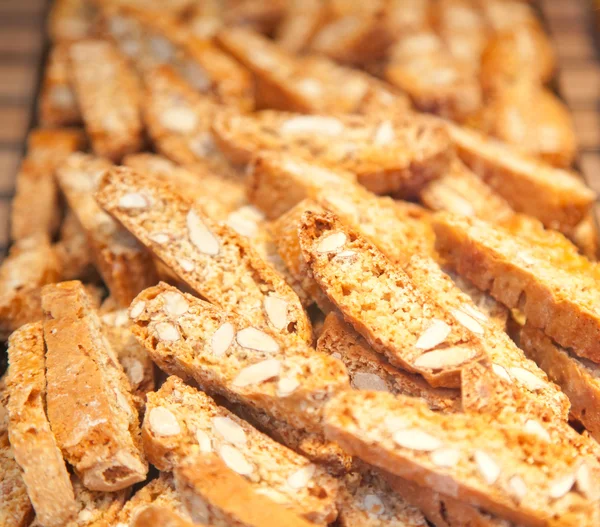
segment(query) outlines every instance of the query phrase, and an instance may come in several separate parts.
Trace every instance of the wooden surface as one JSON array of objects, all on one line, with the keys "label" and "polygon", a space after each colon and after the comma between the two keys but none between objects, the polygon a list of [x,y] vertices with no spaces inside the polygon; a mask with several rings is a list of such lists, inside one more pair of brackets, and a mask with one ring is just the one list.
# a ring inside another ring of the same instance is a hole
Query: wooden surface
[{"label": "wooden surface", "polygon": [[[48,2],[44,0],[0,0],[0,260],[5,252],[8,242],[8,223],[10,202],[14,189],[14,177],[23,152],[26,133],[34,119],[34,101],[38,84],[39,66],[44,54],[44,23]],[[555,44],[559,60],[559,68],[556,81],[557,88],[571,108],[580,143],[579,165],[590,186],[600,194],[600,59],[596,26],[598,12],[594,12],[594,0],[539,0],[539,6]]]}]

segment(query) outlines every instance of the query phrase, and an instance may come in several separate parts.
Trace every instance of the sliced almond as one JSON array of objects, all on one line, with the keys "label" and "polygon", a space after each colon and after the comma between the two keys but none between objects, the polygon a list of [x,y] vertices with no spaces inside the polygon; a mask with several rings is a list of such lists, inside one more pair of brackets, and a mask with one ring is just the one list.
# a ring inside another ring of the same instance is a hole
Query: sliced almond
[{"label": "sliced almond", "polygon": [[328,235],[321,239],[318,245],[316,250],[320,253],[324,253],[336,251],[342,248],[346,242],[347,238],[346,234],[342,232],[335,232]]},{"label": "sliced almond", "polygon": [[202,453],[208,453],[212,452],[212,442],[210,437],[207,433],[200,429],[198,429],[195,434],[197,442],[198,442],[199,448]]},{"label": "sliced almond", "polygon": [[426,432],[422,430],[413,428],[407,428],[398,430],[393,433],[393,439],[395,443],[404,448],[411,449],[411,450],[429,452],[441,448],[443,445],[442,441]]},{"label": "sliced almond", "polygon": [[158,338],[162,341],[173,342],[179,340],[180,334],[178,330],[172,323],[166,322],[159,322],[155,327]]},{"label": "sliced almond", "polygon": [[453,467],[457,465],[460,458],[460,450],[453,448],[440,448],[432,452],[430,456],[432,463],[439,467],[449,468]]},{"label": "sliced almond", "polygon": [[550,498],[555,499],[559,499],[566,495],[572,488],[575,483],[575,474],[570,474],[560,478],[552,483],[549,490],[549,494]]},{"label": "sliced almond", "polygon": [[153,434],[160,436],[173,436],[179,434],[181,430],[180,426],[175,416],[168,410],[162,407],[156,407],[151,409],[148,416],[149,426]]},{"label": "sliced almond", "polygon": [[210,256],[214,256],[218,254],[220,249],[219,241],[198,215],[194,209],[190,209],[187,215],[186,220],[188,234],[193,245],[202,253]]},{"label": "sliced almond", "polygon": [[278,382],[276,392],[278,396],[283,397],[289,396],[292,393],[300,386],[300,382],[294,378],[281,378]]},{"label": "sliced almond", "polygon": [[316,470],[316,465],[310,464],[299,469],[293,473],[288,477],[286,481],[287,485],[293,489],[299,490],[306,487],[314,475]]},{"label": "sliced almond", "polygon": [[351,250],[345,250],[340,252],[335,255],[335,258],[339,260],[340,259],[344,261],[343,263],[346,263],[353,262],[359,254],[355,251]]},{"label": "sliced almond", "polygon": [[451,311],[451,312],[455,319],[464,327],[473,333],[480,335],[484,335],[484,329],[481,325],[475,318],[470,315],[459,309],[455,309]]},{"label": "sliced almond", "polygon": [[578,468],[576,472],[576,483],[578,491],[588,499],[596,501],[600,492],[597,485],[592,482],[592,472],[589,465],[584,462]]},{"label": "sliced almond", "polygon": [[278,330],[283,330],[288,324],[288,301],[273,295],[269,295],[264,300],[264,308],[270,323]]},{"label": "sliced almond", "polygon": [[376,130],[374,135],[373,142],[377,145],[387,145],[393,142],[396,138],[395,132],[391,121],[387,120],[378,126]]},{"label": "sliced almond", "polygon": [[237,423],[228,417],[217,416],[212,419],[213,426],[216,432],[228,442],[236,446],[243,446],[246,444],[247,440],[246,434],[243,428]]},{"label": "sliced almond", "polygon": [[512,384],[512,380],[509,374],[505,368],[499,364],[493,363],[492,365],[492,369],[496,375],[497,375],[502,378],[506,381]]},{"label": "sliced almond", "polygon": [[463,304],[460,309],[466,313],[484,323],[489,320],[487,316],[482,312],[480,310],[469,304]]},{"label": "sliced almond", "polygon": [[183,258],[179,258],[177,262],[185,272],[192,272],[194,269],[194,263],[189,260]]},{"label": "sliced almond", "polygon": [[130,318],[134,319],[141,315],[145,308],[145,302],[143,301],[138,301],[131,306],[129,314]]},{"label": "sliced almond", "polygon": [[236,339],[239,345],[247,349],[250,349],[267,353],[275,353],[279,351],[279,344],[269,335],[264,332],[253,327],[247,327],[237,332]]},{"label": "sliced almond", "polygon": [[230,322],[226,322],[217,329],[211,338],[211,345],[212,353],[216,356],[222,356],[230,346],[233,340],[235,331],[234,327]]},{"label": "sliced almond", "polygon": [[143,209],[149,206],[149,202],[146,197],[139,193],[127,193],[120,197],[118,203],[118,207],[125,209]]},{"label": "sliced almond", "polygon": [[516,475],[510,478],[508,482],[509,491],[510,495],[514,498],[517,503],[520,503],[525,497],[527,493],[527,488],[526,484],[520,476]]},{"label": "sliced almond", "polygon": [[529,390],[534,392],[540,390],[545,389],[548,385],[547,383],[536,376],[536,375],[525,369],[520,367],[512,367],[508,370],[511,377],[515,379],[525,386]]},{"label": "sliced almond", "polygon": [[533,435],[537,437],[544,442],[551,443],[551,438],[548,432],[542,425],[539,421],[532,419],[528,419],[523,427],[523,431],[528,434]]},{"label": "sliced almond", "polygon": [[385,511],[385,506],[382,500],[378,495],[374,494],[366,494],[363,499],[363,506],[364,510],[373,515],[382,515]]},{"label": "sliced almond", "polygon": [[264,382],[279,375],[281,369],[281,365],[280,361],[273,359],[268,359],[247,367],[241,370],[233,381],[233,385],[237,387],[243,387]]},{"label": "sliced almond", "polygon": [[170,239],[167,233],[158,233],[154,233],[148,236],[149,239],[154,242],[160,245],[162,245],[168,243]]},{"label": "sliced almond", "polygon": [[433,351],[420,355],[413,363],[415,367],[431,369],[435,370],[459,366],[474,357],[475,351],[471,349],[462,347],[452,347]]},{"label": "sliced almond", "polygon": [[476,450],[474,453],[474,457],[477,468],[481,476],[488,485],[492,485],[496,482],[500,475],[501,471],[500,467],[489,454],[480,450]]},{"label": "sliced almond", "polygon": [[389,387],[382,378],[375,374],[366,372],[356,372],[352,377],[352,384],[355,389],[362,390],[385,391],[389,391]]},{"label": "sliced almond", "polygon": [[316,134],[320,135],[337,136],[343,132],[344,126],[342,122],[332,117],[318,116],[299,116],[286,120],[281,126],[279,130],[282,134],[302,134],[311,135]]},{"label": "sliced almond", "polygon": [[182,107],[175,107],[164,110],[159,117],[161,125],[173,132],[182,133],[186,134],[194,131],[198,124],[198,118],[194,112],[189,108],[181,106]]},{"label": "sliced almond", "polygon": [[120,361],[124,368],[126,374],[130,383],[134,388],[138,386],[143,381],[144,377],[144,369],[142,363],[137,359],[130,357],[123,357]]},{"label": "sliced almond", "polygon": [[254,467],[250,464],[242,453],[235,447],[226,444],[221,446],[219,449],[219,455],[228,467],[237,473],[246,476],[252,474]]},{"label": "sliced almond", "polygon": [[164,308],[165,312],[171,315],[175,316],[179,316],[186,313],[189,307],[189,304],[185,298],[181,293],[173,291],[167,291],[161,295],[164,303]]},{"label": "sliced almond", "polygon": [[433,349],[445,341],[451,332],[451,327],[443,321],[435,318],[425,331],[421,335],[414,346],[419,349],[426,350]]}]

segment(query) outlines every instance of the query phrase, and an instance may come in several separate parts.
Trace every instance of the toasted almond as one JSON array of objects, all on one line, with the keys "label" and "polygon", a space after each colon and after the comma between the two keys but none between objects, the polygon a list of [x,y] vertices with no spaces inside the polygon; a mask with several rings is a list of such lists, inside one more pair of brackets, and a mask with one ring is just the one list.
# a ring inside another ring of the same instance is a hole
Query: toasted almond
[{"label": "toasted almond", "polygon": [[221,458],[229,468],[233,470],[237,473],[245,476],[249,475],[254,471],[254,467],[250,464],[242,453],[236,448],[230,445],[226,444],[219,447],[219,454]]},{"label": "toasted almond", "polygon": [[207,433],[200,429],[197,429],[195,435],[196,439],[198,443],[200,451],[204,453],[208,453],[212,452],[212,442],[210,437]]},{"label": "toasted almond", "polygon": [[160,322],[155,325],[157,335],[159,340],[163,341],[174,342],[180,339],[180,334],[178,330],[172,323],[166,322]]},{"label": "toasted almond", "polygon": [[288,486],[294,489],[298,490],[306,487],[314,475],[316,470],[316,465],[310,464],[299,469],[293,473],[287,478],[286,482]]},{"label": "toasted almond", "polygon": [[404,448],[411,449],[411,450],[429,452],[441,448],[443,445],[442,441],[426,432],[423,430],[412,428],[398,430],[393,433],[393,439],[395,443]]},{"label": "toasted almond", "polygon": [[389,387],[382,378],[375,374],[367,372],[356,372],[352,377],[352,383],[353,387],[360,390],[389,391]]},{"label": "toasted almond", "polygon": [[247,440],[246,434],[243,428],[229,417],[216,416],[212,420],[213,427],[217,433],[230,443],[236,446],[243,446],[246,444]]},{"label": "toasted almond", "polygon": [[194,269],[194,263],[189,260],[182,258],[181,258],[177,260],[178,263],[184,271],[188,272],[192,272]]},{"label": "toasted almond", "polygon": [[460,458],[460,450],[453,448],[440,448],[432,452],[430,456],[432,463],[439,467],[451,468],[457,465]]},{"label": "toasted almond", "polygon": [[189,305],[186,299],[181,293],[173,291],[167,291],[161,295],[164,303],[163,307],[166,313],[170,315],[177,316],[184,314],[188,311]]},{"label": "toasted almond", "polygon": [[548,432],[542,425],[540,422],[534,419],[528,419],[523,427],[523,431],[528,434],[534,435],[543,441],[549,443],[551,442],[551,438]]},{"label": "toasted almond", "polygon": [[253,364],[241,370],[233,381],[233,385],[237,387],[243,387],[254,384],[259,384],[279,375],[281,368],[281,362],[275,359],[268,359],[263,361]]},{"label": "toasted almond", "polygon": [[376,128],[373,140],[374,144],[379,145],[387,145],[393,142],[396,138],[393,126],[391,121],[387,120],[382,123]]},{"label": "toasted almond", "polygon": [[475,355],[475,351],[471,349],[462,347],[451,347],[428,352],[418,357],[413,363],[416,368],[425,368],[434,370],[455,367],[460,365],[471,359]]},{"label": "toasted almond", "polygon": [[149,206],[149,202],[146,197],[139,193],[127,193],[120,197],[118,203],[118,207],[125,209],[141,209],[145,208]]},{"label": "toasted almond", "polygon": [[510,478],[508,482],[509,492],[512,497],[519,503],[524,499],[527,493],[527,488],[526,484],[520,476],[516,475]]},{"label": "toasted almond", "polygon": [[269,335],[264,332],[253,327],[247,327],[237,332],[236,336],[236,340],[239,345],[247,349],[250,349],[267,353],[276,353],[279,349],[279,344]]},{"label": "toasted almond", "polygon": [[198,119],[194,112],[190,109],[185,107],[172,107],[174,108],[169,108],[162,112],[159,118],[161,125],[173,132],[182,133],[186,134],[192,132],[197,127]]},{"label": "toasted almond", "polygon": [[501,468],[489,454],[480,450],[476,450],[474,453],[474,457],[477,468],[482,477],[488,485],[493,485],[497,480],[501,472]]},{"label": "toasted almond", "polygon": [[555,499],[559,499],[566,495],[572,488],[575,483],[575,474],[570,474],[558,479],[554,481],[551,485],[549,489],[549,494],[550,498]]},{"label": "toasted almond", "polygon": [[148,416],[149,426],[153,434],[160,436],[171,436],[179,434],[181,430],[180,426],[175,416],[167,409],[162,407],[156,407],[151,409]]},{"label": "toasted almond", "polygon": [[130,357],[123,357],[120,361],[124,368],[125,372],[132,387],[136,387],[143,381],[144,377],[144,369],[142,363],[137,359]]},{"label": "toasted almond", "polygon": [[138,301],[131,306],[129,314],[130,318],[134,319],[141,315],[145,308],[145,302],[143,301]]},{"label": "toasted almond", "polygon": [[445,341],[451,331],[450,326],[443,321],[438,319],[434,319],[424,332],[420,336],[415,345],[416,348],[424,350],[428,350],[436,347]]},{"label": "toasted almond", "polygon": [[363,499],[363,506],[364,510],[373,515],[380,515],[385,512],[385,506],[382,500],[378,495],[374,494],[366,494]]},{"label": "toasted almond", "polygon": [[288,301],[273,295],[268,295],[264,300],[264,308],[269,321],[276,329],[281,330],[285,328],[288,324]]},{"label": "toasted almond", "polygon": [[317,252],[324,253],[336,251],[342,248],[346,242],[347,238],[345,233],[341,232],[335,232],[326,236],[320,240],[317,246]]},{"label": "toasted almond", "polygon": [[493,363],[492,365],[492,369],[496,375],[497,375],[502,378],[506,381],[512,384],[512,380],[509,374],[505,368],[499,364]]},{"label": "toasted almond", "polygon": [[186,220],[188,234],[193,245],[202,253],[210,256],[214,256],[218,254],[220,249],[220,245],[218,240],[198,215],[194,209],[190,209],[187,215]]},{"label": "toasted almond", "polygon": [[587,498],[594,501],[598,499],[598,495],[600,491],[597,486],[592,483],[592,479],[591,470],[588,464],[584,462],[578,468],[576,472],[576,483],[578,491],[582,494]]},{"label": "toasted almond", "polygon": [[149,239],[154,242],[160,245],[168,243],[170,239],[168,234],[159,232],[160,233],[154,233],[148,236]]},{"label": "toasted almond", "polygon": [[481,325],[475,318],[470,315],[459,309],[455,309],[451,311],[451,312],[455,319],[464,327],[473,333],[480,335],[484,335],[484,329]]},{"label": "toasted almond", "polygon": [[118,406],[129,416],[133,415],[133,411],[129,402],[121,390],[114,388],[114,392]]},{"label": "toasted almond", "polygon": [[233,340],[235,331],[233,325],[227,321],[219,327],[211,337],[211,345],[212,353],[218,357],[223,355],[227,351]]},{"label": "toasted almond", "polygon": [[534,374],[523,368],[519,367],[512,367],[508,369],[511,377],[515,379],[525,386],[529,390],[534,392],[545,388],[549,385],[547,383],[539,378]]},{"label": "toasted almond", "polygon": [[279,130],[282,134],[305,134],[309,135],[316,134],[320,135],[337,136],[343,132],[344,126],[342,122],[332,117],[318,116],[299,116],[286,120],[281,126]]},{"label": "toasted almond", "polygon": [[489,320],[487,316],[482,312],[480,310],[469,304],[463,304],[460,309],[466,313],[484,323]]},{"label": "toasted almond", "polygon": [[282,378],[278,381],[276,393],[280,397],[284,397],[288,396],[296,390],[300,386],[300,382],[294,378]]}]

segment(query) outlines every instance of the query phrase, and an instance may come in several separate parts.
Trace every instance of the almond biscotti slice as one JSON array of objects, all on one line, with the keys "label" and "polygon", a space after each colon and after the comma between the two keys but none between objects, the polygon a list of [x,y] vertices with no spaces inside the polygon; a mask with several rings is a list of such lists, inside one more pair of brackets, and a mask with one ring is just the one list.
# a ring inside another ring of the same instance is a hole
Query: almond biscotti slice
[{"label": "almond biscotti slice", "polygon": [[465,164],[487,183],[490,187],[506,200],[515,211],[525,213],[537,218],[547,227],[568,233],[585,217],[595,199],[595,193],[585,185],[583,181],[571,172],[552,167],[520,153],[514,149],[479,133],[447,122],[447,128],[459,156]]},{"label": "almond biscotti slice", "polygon": [[340,487],[340,496],[338,500],[339,515],[338,524],[342,527],[354,527],[359,525],[366,527],[426,527],[427,523],[421,511],[407,502],[400,493],[395,493],[383,478],[373,470],[364,467],[361,471],[349,474],[344,478],[343,483]]},{"label": "almond biscotti slice", "polygon": [[102,330],[125,372],[130,385],[131,392],[138,410],[142,410],[146,399],[146,394],[154,389],[155,383],[154,363],[132,333],[129,327],[130,322],[127,310],[120,309],[115,311],[108,312],[101,315]]},{"label": "almond biscotti slice", "polygon": [[425,206],[436,211],[445,211],[466,216],[473,216],[494,223],[500,223],[504,220],[510,218],[514,215],[514,211],[506,201],[462,163],[459,159],[455,159],[448,172],[439,178],[429,183],[420,193],[420,199]]},{"label": "almond biscotti slice", "polygon": [[57,179],[71,209],[75,214],[87,236],[97,268],[113,296],[121,306],[128,306],[135,295],[144,288],[156,282],[156,274],[151,257],[135,239],[100,208],[93,195],[99,180],[106,171],[112,167],[111,163],[105,159],[78,153],[70,156],[57,170]]},{"label": "almond biscotti slice", "polygon": [[[82,148],[85,144],[85,139],[81,131],[73,129],[61,129],[53,130],[37,129],[30,132],[27,142],[28,146],[26,155],[16,176],[15,189],[15,195],[12,202],[11,219],[11,240],[20,240],[27,237],[42,234],[52,237],[55,233],[60,223],[61,213],[54,173],[57,168],[69,154]],[[35,215],[31,214],[32,209],[36,211]]]},{"label": "almond biscotti slice", "polygon": [[245,477],[252,485],[256,491],[270,497],[310,521],[321,524],[327,524],[334,520],[337,514],[335,506],[337,482],[322,469],[263,434],[228,410],[219,406],[207,395],[183,383],[179,378],[171,376],[160,389],[148,395],[147,411],[142,430],[145,451],[150,461],[161,470],[172,470],[179,466],[187,456],[197,451],[205,454],[213,452],[219,456],[229,469]]},{"label": "almond biscotti slice", "polygon": [[162,283],[142,292],[133,303],[130,314],[133,320],[132,331],[144,346],[156,364],[167,373],[194,380],[207,392],[221,394],[231,401],[253,406],[268,412],[277,419],[284,420],[296,427],[319,432],[323,401],[337,391],[348,388],[348,379],[342,364],[334,358],[315,352],[299,339],[284,339],[274,331],[256,327],[237,314],[225,312],[214,306]]},{"label": "almond biscotti slice", "polygon": [[33,517],[34,513],[19,466],[15,460],[13,452],[6,433],[2,432],[0,435],[0,474],[2,474],[2,480],[0,487],[0,524],[6,527],[28,527]]},{"label": "almond biscotti slice", "polygon": [[141,97],[139,82],[134,72],[119,51],[110,42],[99,40],[87,40],[73,44],[69,51],[73,85],[81,111],[85,127],[95,153],[117,162],[126,154],[140,150],[142,146],[142,125],[140,113]]},{"label": "almond biscotti slice", "polygon": [[69,43],[59,43],[52,47],[49,53],[43,78],[38,103],[40,125],[54,127],[81,125],[82,118],[71,82],[69,51]]},{"label": "almond biscotti slice", "polygon": [[356,174],[359,182],[373,192],[380,194],[395,192],[407,196],[413,196],[429,181],[442,175],[449,165],[451,153],[447,136],[439,124],[426,117],[414,116],[390,120],[380,116],[339,115],[335,117],[323,115],[301,115],[266,110],[252,115],[241,115],[223,111],[215,117],[212,127],[214,139],[221,151],[235,164],[246,164],[261,150],[285,151],[321,163],[327,167],[338,168]]},{"label": "almond biscotti slice", "polygon": [[101,322],[80,282],[73,281],[45,286],[42,292],[42,305],[45,313],[44,336],[47,348],[46,364],[47,370],[47,413],[56,439],[66,459],[73,466],[87,488],[94,490],[116,491],[145,479],[148,468],[142,452],[138,416],[131,396],[129,382],[114,352],[101,330]]},{"label": "almond biscotti slice", "polygon": [[290,0],[288,4],[286,11],[281,22],[276,30],[275,36],[275,40],[280,47],[292,53],[299,53],[305,51],[308,47],[313,37],[326,21],[328,16],[327,4],[319,0]]},{"label": "almond biscotti slice", "polygon": [[6,340],[11,333],[24,324],[40,320],[43,315],[41,307],[40,288],[44,285],[59,280],[60,274],[59,263],[46,235],[23,239],[13,244],[7,257],[0,267],[0,340]]},{"label": "almond biscotti slice", "polygon": [[326,415],[326,434],[365,461],[394,474],[476,506],[521,525],[536,527],[549,524],[553,520],[562,525],[593,525],[598,517],[598,503],[590,493],[595,488],[599,472],[598,464],[564,455],[559,445],[548,444],[515,428],[501,426],[482,416],[458,414],[446,415],[431,412],[421,401],[379,392],[348,391],[338,395],[328,403]]},{"label": "almond biscotti slice", "polygon": [[[547,375],[532,361],[527,359],[523,352],[505,332],[505,327],[481,311],[467,294],[462,292],[432,259],[417,256],[413,256],[404,269],[421,290],[445,309],[460,323],[480,338],[481,342],[489,357],[494,375],[510,383],[525,397],[539,402],[552,411],[554,416],[563,421],[568,420],[569,401],[556,385],[549,381]],[[462,376],[462,385],[465,386],[465,374],[463,369]]]},{"label": "almond biscotti slice", "polygon": [[457,272],[510,308],[519,308],[532,326],[541,329],[563,347],[571,348],[576,355],[600,362],[600,313],[597,306],[600,296],[592,269],[571,269],[558,267],[546,257],[547,247],[534,244],[528,239],[513,236],[505,229],[493,226],[476,219],[440,214],[434,220],[438,249]]},{"label": "almond biscotti slice", "polygon": [[364,338],[354,331],[352,327],[344,322],[338,313],[330,313],[326,318],[317,345],[317,351],[329,354],[341,360],[345,365],[349,375],[352,387],[359,390],[373,390],[389,392],[393,394],[417,397],[425,401],[432,410],[448,413],[456,412],[461,410],[460,393],[456,390],[430,387],[420,376],[394,368],[370,347]]},{"label": "almond biscotti slice", "polygon": [[461,367],[470,362],[487,361],[487,355],[479,339],[453,316],[421,291],[403,270],[395,266],[368,241],[343,225],[332,213],[318,214],[307,211],[299,228],[299,238],[303,254],[314,277],[332,302],[341,312],[344,318],[372,345],[374,350],[385,355],[392,364],[410,372],[419,373],[434,387],[458,387]]},{"label": "almond biscotti slice", "polygon": [[214,454],[192,454],[174,471],[176,487],[193,520],[210,525],[233,525],[241,527],[268,527],[272,526],[307,527],[316,525],[305,519],[267,495],[260,492],[246,479],[228,468],[226,464]]},{"label": "almond biscotti slice", "polygon": [[165,527],[203,527],[201,524],[189,522],[168,508],[156,505],[150,505],[138,514],[133,521],[131,527],[154,527],[158,526]]},{"label": "almond biscotti slice", "polygon": [[8,398],[7,408],[9,415],[8,433],[15,460],[19,464],[27,492],[41,524],[48,527],[61,527],[72,519],[77,511],[71,480],[62,455],[52,431],[45,412],[46,396],[45,350],[42,324],[38,322],[22,326],[11,335],[8,348],[9,366],[7,382]]},{"label": "almond biscotti slice", "polygon": [[312,337],[310,322],[297,296],[274,269],[262,260],[243,238],[227,225],[212,221],[187,199],[177,194],[172,187],[126,168],[116,168],[108,173],[96,195],[98,202],[194,290],[209,301],[229,310],[235,310],[260,327],[270,327],[284,337],[310,342]]},{"label": "almond biscotti slice", "polygon": [[570,351],[561,347],[554,342],[541,331],[527,322],[520,332],[520,344],[528,357],[536,362],[548,375],[552,381],[557,383],[561,387],[571,403],[571,414],[582,423],[596,439],[600,439],[600,414],[598,410],[600,403],[600,367],[588,360],[574,356]]}]

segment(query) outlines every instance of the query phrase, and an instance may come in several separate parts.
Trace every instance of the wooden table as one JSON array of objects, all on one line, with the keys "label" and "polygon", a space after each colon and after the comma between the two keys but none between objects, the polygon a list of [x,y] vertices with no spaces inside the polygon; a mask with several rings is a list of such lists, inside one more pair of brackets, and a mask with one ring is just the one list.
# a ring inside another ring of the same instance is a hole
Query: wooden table
[{"label": "wooden table", "polygon": [[[49,2],[45,0],[0,0],[0,260],[8,245],[8,224],[10,203],[14,190],[14,179],[24,148],[24,141],[27,131],[35,120],[35,108],[36,88],[39,84],[40,67],[45,51],[44,21]],[[571,108],[580,144],[580,167],[590,186],[600,194],[600,48],[598,44],[597,14],[593,11],[594,0],[539,0],[539,6],[557,50],[559,61],[559,70],[556,81],[556,87]]]}]

